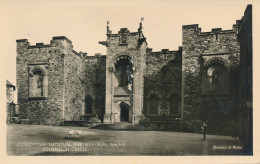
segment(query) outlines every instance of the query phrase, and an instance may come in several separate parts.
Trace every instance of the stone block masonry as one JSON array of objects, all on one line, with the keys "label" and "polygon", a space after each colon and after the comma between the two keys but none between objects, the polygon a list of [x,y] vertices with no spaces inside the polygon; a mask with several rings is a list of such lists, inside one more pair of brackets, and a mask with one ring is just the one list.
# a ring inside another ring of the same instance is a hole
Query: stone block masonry
[{"label": "stone block masonry", "polygon": [[[182,62],[182,128],[186,131],[197,131],[202,121],[210,120],[212,124],[220,125],[222,122],[224,127],[227,119],[231,119],[231,115],[235,113],[237,116],[237,109],[238,79],[239,53],[239,45],[237,39],[237,24],[233,25],[233,30],[228,30],[214,29],[210,32],[202,32],[198,25],[191,25],[183,26],[183,39]],[[222,87],[210,92],[209,93],[210,87],[215,87],[215,83]],[[219,70],[213,76],[211,71],[217,70],[222,65],[224,72]],[[214,79],[218,77],[222,77],[224,79],[214,83]],[[226,91],[218,93],[222,89]],[[233,117],[232,121],[237,120]],[[229,113],[224,116],[223,113]],[[220,129],[223,127],[217,127]]]},{"label": "stone block masonry", "polygon": [[[78,110],[82,108],[82,97],[83,95],[81,87],[82,87],[81,76],[84,80],[84,70],[83,65],[84,57],[74,51],[70,40],[65,37],[53,37],[50,44],[46,45],[42,43],[38,43],[35,45],[31,46],[27,39],[17,40],[17,79],[18,99],[18,103],[20,106],[20,118],[29,119],[32,123],[39,124],[58,124],[64,120],[68,120],[79,119],[79,112]],[[30,95],[30,91],[34,91],[36,89],[40,91],[34,95]],[[41,79],[43,79],[43,85],[41,85]]]},{"label": "stone block masonry", "polygon": [[[154,52],[150,49],[147,50],[146,63],[146,67],[144,79],[144,101],[145,99],[144,106],[144,113],[146,117],[153,116],[159,116],[163,114],[176,117],[180,117],[181,110],[180,106],[181,86],[181,66],[182,56],[181,52],[182,52],[181,48],[177,51],[169,51],[168,49],[164,49],[160,52]],[[155,113],[151,112],[152,108],[152,104],[154,100],[152,95],[156,95],[158,99],[158,103],[159,109],[154,112]],[[170,103],[175,100],[174,106]]]},{"label": "stone block masonry", "polygon": [[104,55],[97,54],[94,56],[87,56],[85,59],[85,77],[86,77],[84,81],[85,87],[85,108],[83,112],[85,116],[87,114],[97,115],[103,122],[103,116],[105,113],[105,94],[106,88],[105,90],[106,84],[106,56]]}]

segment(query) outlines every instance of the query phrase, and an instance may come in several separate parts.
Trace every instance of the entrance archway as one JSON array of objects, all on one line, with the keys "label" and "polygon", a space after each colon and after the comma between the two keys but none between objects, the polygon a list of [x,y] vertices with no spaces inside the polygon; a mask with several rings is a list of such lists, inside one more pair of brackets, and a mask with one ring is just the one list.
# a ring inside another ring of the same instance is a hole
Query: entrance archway
[{"label": "entrance archway", "polygon": [[129,114],[130,106],[127,104],[123,102],[120,104],[120,118],[121,122],[129,122]]}]

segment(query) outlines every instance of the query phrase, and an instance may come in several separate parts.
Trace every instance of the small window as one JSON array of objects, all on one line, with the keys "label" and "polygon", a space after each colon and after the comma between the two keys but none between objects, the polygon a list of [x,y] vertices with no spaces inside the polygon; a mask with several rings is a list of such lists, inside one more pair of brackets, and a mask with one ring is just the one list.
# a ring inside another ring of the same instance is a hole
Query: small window
[{"label": "small window", "polygon": [[124,33],[122,33],[120,37],[120,44],[127,44],[127,35]]}]

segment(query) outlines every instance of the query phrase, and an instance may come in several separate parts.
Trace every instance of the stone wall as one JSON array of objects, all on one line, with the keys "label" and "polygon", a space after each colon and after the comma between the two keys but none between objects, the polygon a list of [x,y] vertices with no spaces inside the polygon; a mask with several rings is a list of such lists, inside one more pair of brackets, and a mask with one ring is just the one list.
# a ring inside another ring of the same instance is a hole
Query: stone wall
[{"label": "stone wall", "polygon": [[[234,25],[232,30],[228,30],[214,29],[210,32],[202,32],[198,25],[188,25],[183,27],[183,40],[182,63],[182,129],[186,131],[198,131],[202,121],[210,120],[209,124],[212,124],[212,131],[221,131],[223,127],[227,127],[226,122],[236,121],[236,116],[231,117],[231,114],[237,114],[237,105],[238,77],[239,55],[239,45],[237,39],[237,25]],[[218,95],[218,94],[207,95],[202,93],[202,77],[206,70],[207,64],[213,60],[222,61],[227,64],[226,65],[228,73],[228,86],[229,88],[227,94]],[[215,125],[222,125],[219,127],[213,126]]]},{"label": "stone wall", "polygon": [[[163,114],[172,116],[176,117],[180,117],[180,109],[181,83],[181,62],[182,58],[181,53],[181,48],[177,51],[170,51],[167,49],[165,49],[160,52],[151,52],[151,49],[147,49],[146,63],[146,67],[144,79],[144,113],[146,117],[154,115],[155,116],[159,116]],[[156,94],[159,99],[159,107],[156,114],[151,114],[149,111],[151,107],[150,105],[151,101],[151,94]],[[170,108],[171,99],[175,99],[176,109],[176,113],[171,113]]]},{"label": "stone wall", "polygon": [[78,53],[72,50],[70,50],[65,54],[64,61],[64,112],[64,120],[68,121],[71,120],[75,121],[80,119],[83,113],[84,109],[84,100],[85,92],[84,88],[85,82],[84,83],[85,75],[85,63],[84,56],[80,53]]},{"label": "stone wall", "polygon": [[239,27],[238,39],[240,44],[240,65],[239,74],[240,76],[239,83],[239,127],[240,129],[239,136],[245,149],[246,154],[251,155],[253,154],[253,98],[253,72],[252,74],[253,69],[252,67],[253,61],[252,32],[252,5],[248,5],[244,14],[244,15],[240,21],[238,21]]},{"label": "stone wall", "polygon": [[[70,91],[75,89],[76,85],[71,88],[68,85],[68,79],[67,75],[72,65],[70,63],[66,63],[66,61],[70,61],[72,54],[72,49],[73,47],[70,40],[65,37],[54,37],[50,44],[46,45],[42,43],[38,43],[35,45],[31,46],[27,39],[17,40],[17,79],[18,99],[18,103],[20,107],[20,118],[25,119],[30,119],[31,122],[37,124],[59,124],[62,120],[63,122],[65,115],[65,111],[67,115],[70,113],[63,110],[66,106],[66,109],[72,108],[74,111],[77,106],[71,108],[69,104],[65,103],[71,100],[68,95],[72,93]],[[34,89],[32,85],[29,80],[32,76],[30,71],[29,66],[36,67],[40,69],[45,69],[45,74],[44,78],[47,78],[48,80],[44,82],[43,86],[45,91],[43,96],[37,97],[29,97],[29,91]],[[72,79],[70,82],[77,84],[78,81]],[[78,88],[75,92],[79,92]],[[69,115],[69,119],[73,118]],[[72,63],[76,66],[78,64]],[[69,90],[65,92],[66,88]]]},{"label": "stone wall", "polygon": [[[105,97],[106,77],[106,56],[98,54],[94,55],[96,56],[86,56],[85,61],[86,62],[85,67],[85,97],[90,96],[92,100],[92,110],[91,112],[87,112],[85,107],[85,111],[84,114],[89,113],[93,115],[98,115],[99,119],[103,120],[103,116],[105,112]],[[86,108],[86,103],[85,106]]]}]

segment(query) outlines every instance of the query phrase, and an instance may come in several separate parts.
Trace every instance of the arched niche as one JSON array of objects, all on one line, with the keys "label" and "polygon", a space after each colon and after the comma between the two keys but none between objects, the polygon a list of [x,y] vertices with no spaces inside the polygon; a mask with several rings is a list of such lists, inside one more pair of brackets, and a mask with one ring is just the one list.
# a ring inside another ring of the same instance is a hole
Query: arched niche
[{"label": "arched niche", "polygon": [[223,95],[228,94],[229,88],[229,69],[228,64],[224,59],[218,58],[212,58],[214,59],[210,60],[205,64],[204,69],[202,73],[202,92],[203,94],[216,95]]},{"label": "arched niche", "polygon": [[29,65],[29,99],[39,99],[48,97],[48,77],[46,67],[45,65]]}]

